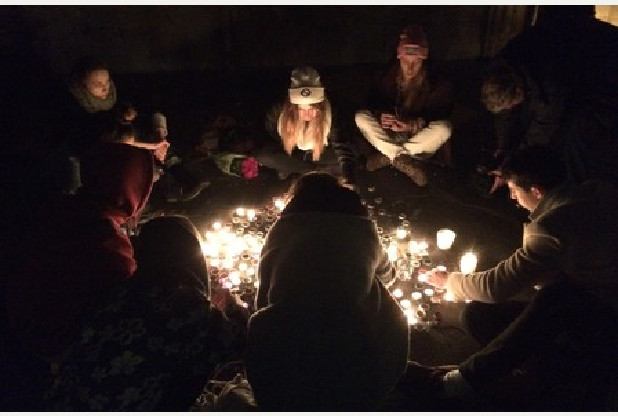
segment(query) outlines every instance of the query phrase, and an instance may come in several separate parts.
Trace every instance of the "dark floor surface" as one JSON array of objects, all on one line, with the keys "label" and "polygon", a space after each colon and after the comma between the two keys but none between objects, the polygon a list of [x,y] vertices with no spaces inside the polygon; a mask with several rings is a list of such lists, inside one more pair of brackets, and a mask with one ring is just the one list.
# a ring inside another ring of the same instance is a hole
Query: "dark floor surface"
[{"label": "dark floor surface", "polygon": [[[403,175],[390,167],[373,172],[360,171],[358,189],[362,197],[385,213],[378,221],[390,221],[402,216],[409,220],[412,233],[429,241],[432,263],[444,262],[453,270],[457,258],[467,249],[474,249],[479,259],[477,270],[492,267],[518,247],[520,243],[524,212],[513,205],[504,189],[492,196],[487,195],[489,181],[474,172],[475,158],[478,154],[482,133],[492,127],[483,123],[483,115],[479,114],[476,101],[478,74],[475,63],[469,63],[458,74],[468,90],[460,90],[457,111],[456,133],[453,138],[454,166],[450,168],[432,166],[429,187],[419,188]],[[185,162],[204,179],[211,181],[211,185],[190,201],[169,203],[155,190],[145,216],[174,213],[188,215],[200,230],[205,230],[215,220],[225,221],[238,206],[259,207],[272,203],[272,198],[281,196],[290,185],[292,179],[280,180],[274,171],[263,168],[257,178],[249,180],[221,173],[211,161],[193,151],[205,126],[215,113],[213,101],[222,100],[234,103],[243,90],[252,90],[253,97],[260,95],[257,110],[265,111],[263,104],[277,97],[288,81],[288,68],[264,74],[256,73],[249,79],[240,75],[231,95],[226,92],[225,86],[210,80],[211,94],[205,93],[206,85],[194,84],[200,77],[196,74],[179,77],[156,77],[139,81],[137,77],[125,77],[121,80],[135,95],[146,96],[145,91],[161,95],[158,101],[165,101],[171,142],[179,149]],[[459,320],[462,304],[442,303],[433,307],[443,315],[438,324],[412,328],[410,358],[424,364],[456,364],[479,348],[460,326]],[[342,96],[351,93],[347,104],[352,110],[361,97],[356,88],[358,82],[368,80],[366,68],[363,73],[348,69],[341,71],[331,70],[325,78],[329,85],[338,85],[337,95]],[[458,234],[452,247],[447,253],[435,249],[435,232],[441,228],[450,228]],[[19,185],[20,179],[12,175],[10,192],[28,192]],[[267,77],[264,83],[252,82],[261,76]],[[12,174],[10,166],[4,165],[8,178]],[[19,166],[19,158],[11,161]],[[376,198],[383,199],[378,205]]]}]

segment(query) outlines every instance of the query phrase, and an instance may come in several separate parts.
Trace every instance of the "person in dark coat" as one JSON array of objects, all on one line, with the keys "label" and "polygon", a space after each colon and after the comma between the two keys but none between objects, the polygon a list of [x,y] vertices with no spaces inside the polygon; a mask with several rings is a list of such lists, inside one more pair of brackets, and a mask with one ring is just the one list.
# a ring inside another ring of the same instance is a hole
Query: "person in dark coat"
[{"label": "person in dark coat", "polygon": [[[59,358],[77,338],[82,325],[97,304],[108,292],[133,275],[137,267],[134,257],[133,246],[125,230],[127,222],[139,215],[149,196],[153,185],[154,162],[151,152],[124,144],[113,143],[96,146],[82,158],[82,173],[83,185],[76,195],[62,195],[37,209],[31,219],[34,225],[23,231],[26,235],[20,236],[24,243],[19,257],[22,261],[14,274],[7,277],[2,302],[4,317],[2,324],[4,345],[8,350],[2,355],[3,376],[12,377],[11,384],[16,392],[22,387],[33,391],[43,377],[47,376]],[[32,379],[25,368],[33,369]]]},{"label": "person in dark coat", "polygon": [[[486,108],[494,114],[496,142],[494,146],[494,168],[507,156],[522,147],[536,145],[547,145],[553,148],[566,164],[570,178],[578,183],[591,179],[601,179],[617,184],[618,180],[614,162],[618,157],[618,40],[618,28],[594,18],[594,6],[542,6],[537,23],[514,38],[502,49],[487,71],[480,96]],[[491,192],[505,182],[497,178]]]},{"label": "person in dark coat", "polygon": [[45,395],[46,410],[58,411],[188,411],[218,367],[227,362],[240,359],[246,342],[246,321],[228,319],[240,305],[229,303],[223,312],[213,306],[210,299],[210,283],[205,260],[201,247],[201,236],[191,221],[183,216],[174,215],[158,217],[143,223],[135,240],[137,269],[135,277],[123,283],[100,306],[81,332],[81,337],[59,363],[59,369]]},{"label": "person in dark coat", "polygon": [[375,224],[368,216],[358,194],[339,184],[337,178],[325,172],[310,172],[300,177],[290,190],[291,199],[268,234],[262,251],[258,270],[259,288],[256,299],[257,312],[250,317],[246,365],[247,378],[254,391],[256,402],[262,411],[375,411],[405,371],[408,353],[408,329],[406,317],[386,288],[394,279],[388,258],[380,243]]}]

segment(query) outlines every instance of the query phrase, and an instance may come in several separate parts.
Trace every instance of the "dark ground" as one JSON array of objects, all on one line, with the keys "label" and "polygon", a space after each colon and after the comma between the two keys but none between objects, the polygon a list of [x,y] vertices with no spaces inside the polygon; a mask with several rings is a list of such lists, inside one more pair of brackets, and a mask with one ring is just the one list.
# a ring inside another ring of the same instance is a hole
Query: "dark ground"
[{"label": "dark ground", "polygon": [[[487,178],[475,173],[474,167],[479,157],[480,149],[491,129],[485,114],[479,110],[474,90],[478,76],[476,63],[451,64],[450,71],[460,76],[465,87],[458,90],[457,103],[454,114],[456,129],[452,139],[453,167],[446,168],[430,165],[432,175],[429,186],[423,189],[416,186],[404,175],[389,167],[373,172],[359,171],[359,193],[368,201],[381,197],[386,216],[395,218],[402,214],[410,221],[410,228],[431,243],[430,254],[435,262],[443,260],[450,264],[466,250],[474,249],[479,257],[478,269],[491,268],[520,245],[522,219],[526,217],[508,198],[505,189],[489,198]],[[187,215],[203,230],[216,220],[225,220],[237,206],[259,207],[272,203],[272,198],[280,196],[288,189],[292,179],[280,180],[274,171],[262,167],[258,178],[247,180],[221,173],[212,162],[193,150],[210,120],[222,109],[240,114],[249,124],[256,123],[271,103],[279,99],[287,86],[287,69],[226,75],[232,81],[218,83],[207,93],[200,89],[192,98],[176,86],[186,84],[198,85],[205,80],[197,74],[186,75],[183,84],[173,77],[148,79],[126,77],[123,81],[134,86],[136,92],[142,89],[139,85],[158,83],[158,99],[164,101],[170,132],[170,141],[181,151],[188,166],[212,184],[197,197],[187,202],[166,203],[155,193],[149,208],[151,212],[180,213]],[[442,322],[433,328],[412,331],[411,358],[425,364],[454,364],[465,358],[478,347],[459,325],[459,315],[462,305],[449,303],[436,306],[443,316]],[[365,84],[373,68],[331,68],[322,72],[326,86],[337,86],[332,93],[349,113],[360,104],[362,93],[357,87]],[[441,228],[452,228],[458,235],[451,250],[444,252],[435,249],[435,232]]]},{"label": "dark ground", "polygon": [[[478,104],[479,62],[456,62],[442,64],[458,86],[454,115],[455,131],[451,141],[454,166],[449,168],[431,167],[431,178],[428,188],[418,188],[407,177],[390,167],[373,172],[359,171],[359,192],[366,201],[382,198],[381,206],[388,218],[395,218],[402,214],[407,218],[414,233],[427,239],[430,244],[430,256],[433,262],[443,261],[450,265],[466,250],[473,248],[479,256],[478,270],[492,267],[520,245],[523,211],[516,209],[504,190],[488,198],[489,182],[474,169],[483,145],[490,139],[491,123]],[[242,72],[122,75],[115,76],[122,97],[123,93],[140,108],[159,108],[167,115],[170,140],[193,171],[212,184],[192,201],[168,203],[157,192],[153,193],[146,214],[177,213],[188,215],[201,230],[215,220],[224,219],[238,206],[258,207],[271,203],[273,197],[281,196],[290,185],[292,179],[280,180],[273,170],[261,169],[258,178],[246,180],[220,172],[213,163],[195,150],[206,127],[219,112],[230,109],[250,124],[260,121],[266,109],[285,94],[289,80],[289,67],[270,70],[246,70]],[[435,326],[412,330],[410,358],[424,364],[456,364],[476,350],[477,346],[459,325],[459,314],[463,305],[450,303],[434,305],[444,318]],[[344,114],[351,114],[360,107],[368,81],[376,68],[356,67],[352,68],[318,68],[333,102],[339,102]],[[28,192],[20,183],[22,174],[33,172],[20,162],[25,159],[7,157],[8,163],[3,166],[10,184],[7,192]],[[435,231],[444,227],[453,229],[458,235],[451,250],[438,253],[435,247]],[[14,208],[18,212],[27,212],[28,206]],[[15,227],[22,219],[10,225]]]}]

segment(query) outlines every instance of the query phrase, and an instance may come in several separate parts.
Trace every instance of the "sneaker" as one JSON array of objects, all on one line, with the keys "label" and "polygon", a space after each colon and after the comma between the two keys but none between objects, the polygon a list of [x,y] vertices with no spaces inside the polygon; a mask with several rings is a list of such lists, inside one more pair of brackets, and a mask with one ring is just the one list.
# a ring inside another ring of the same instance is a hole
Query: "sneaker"
[{"label": "sneaker", "polygon": [[367,171],[372,172],[379,169],[390,165],[391,163],[390,159],[386,156],[380,153],[375,153],[367,157],[366,168]]},{"label": "sneaker", "polygon": [[416,160],[412,157],[408,155],[399,155],[393,160],[392,165],[398,170],[403,173],[411,179],[417,186],[422,187],[426,187],[428,180],[427,175],[420,162]]}]

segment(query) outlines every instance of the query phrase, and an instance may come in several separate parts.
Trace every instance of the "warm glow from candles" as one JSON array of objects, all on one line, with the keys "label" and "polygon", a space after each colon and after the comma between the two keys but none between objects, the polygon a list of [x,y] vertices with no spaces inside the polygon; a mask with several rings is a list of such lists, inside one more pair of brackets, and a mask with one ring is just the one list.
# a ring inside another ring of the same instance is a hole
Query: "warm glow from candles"
[{"label": "warm glow from candles", "polygon": [[250,221],[254,219],[256,215],[256,213],[255,209],[248,209],[247,212],[247,217]]},{"label": "warm glow from candles", "polygon": [[460,263],[460,270],[461,272],[466,274],[474,272],[476,268],[477,262],[477,257],[474,253],[470,252],[466,252],[461,258]]},{"label": "warm glow from candles", "polygon": [[437,231],[436,236],[437,245],[439,249],[444,250],[450,249],[454,241],[456,234],[452,230],[448,229],[441,229]]},{"label": "warm glow from candles", "polygon": [[236,214],[241,217],[245,215],[245,209],[241,207],[238,207],[236,210]]},{"label": "warm glow from candles", "polygon": [[406,231],[403,227],[399,227],[396,231],[396,237],[399,239],[405,239],[407,235],[407,229]]}]

